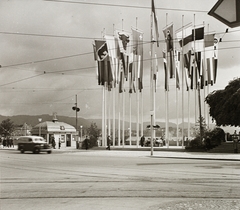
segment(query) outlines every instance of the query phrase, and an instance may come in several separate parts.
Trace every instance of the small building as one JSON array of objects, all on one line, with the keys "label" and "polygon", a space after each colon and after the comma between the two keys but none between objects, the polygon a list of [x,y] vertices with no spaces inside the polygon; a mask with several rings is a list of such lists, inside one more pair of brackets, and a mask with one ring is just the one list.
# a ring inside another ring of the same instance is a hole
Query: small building
[{"label": "small building", "polygon": [[60,141],[61,143],[61,147],[76,147],[76,141],[78,137],[77,134],[75,127],[73,127],[73,126],[63,122],[59,122],[56,120],[52,120],[54,121],[48,121],[42,122],[33,127],[32,132],[31,130],[32,135],[35,135],[42,136],[45,140],[46,138],[47,142],[51,144],[52,142],[53,137],[54,139],[56,144],[56,148],[58,148],[59,144]]}]

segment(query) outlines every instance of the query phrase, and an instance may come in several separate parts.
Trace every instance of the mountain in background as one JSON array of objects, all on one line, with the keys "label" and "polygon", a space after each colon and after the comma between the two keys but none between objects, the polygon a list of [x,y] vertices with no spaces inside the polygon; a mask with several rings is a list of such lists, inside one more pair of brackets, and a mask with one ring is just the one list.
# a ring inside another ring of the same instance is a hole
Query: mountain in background
[{"label": "mountain in background", "polygon": [[[14,122],[14,124],[18,126],[22,126],[25,123],[34,127],[36,125],[40,122],[39,121],[40,117],[42,120],[42,122],[47,121],[52,121],[53,117],[52,115],[45,114],[43,115],[33,115],[35,116],[29,115],[24,115],[8,116],[4,116],[0,115],[0,122],[1,122],[6,119],[9,119]],[[102,119],[86,119],[78,117],[78,126],[82,125],[82,126],[86,128],[90,127],[91,123],[96,123],[97,126],[100,130],[102,126]],[[58,121],[67,123],[75,127],[76,125],[76,118],[74,117],[61,116],[57,116]],[[165,128],[165,122],[157,122],[156,124],[160,126],[161,128]],[[169,127],[175,128],[177,127],[175,123],[173,123],[169,122]],[[126,121],[125,124],[125,129],[127,129],[130,127],[130,123]],[[136,123],[134,122],[132,122],[132,130],[135,130],[136,128]],[[144,122],[144,130],[150,123],[148,122]],[[116,128],[118,125],[118,121],[116,118]],[[122,120],[121,122],[121,128],[122,126]]]},{"label": "mountain in background", "polygon": [[[46,115],[38,115],[34,116],[28,115],[24,115],[8,116],[4,116],[0,115],[0,122],[1,122],[6,119],[10,119],[14,124],[18,126],[22,126],[25,123],[34,127],[36,125],[40,122],[39,121],[40,117],[42,120],[42,122],[47,121],[52,121],[53,117],[54,116],[50,115],[44,114]],[[71,125],[75,127],[76,125],[76,118],[72,117],[62,116],[57,116],[58,121],[60,122],[64,122]],[[82,125],[84,127],[90,127],[92,121],[91,120],[87,120],[83,118],[78,118],[78,126]]]},{"label": "mountain in background", "polygon": [[[42,122],[47,121],[52,121],[53,117],[52,115],[45,114],[43,115],[33,115],[35,116],[29,115],[24,115],[8,116],[4,116],[0,115],[0,123],[4,120],[9,118],[10,120],[14,122],[14,124],[18,126],[22,126],[25,123],[34,127],[34,126],[38,124],[41,117],[42,121]],[[102,127],[102,119],[86,119],[78,117],[78,126],[82,125],[85,128],[89,128],[91,124],[92,123],[96,123],[97,126],[100,130]],[[61,116],[57,116],[58,121],[67,123],[75,127],[76,125],[76,118],[74,117]],[[233,129],[236,129],[236,127],[224,127],[223,129],[227,132],[231,133]],[[156,122],[156,125],[159,125],[161,130],[161,128],[165,128],[165,122]],[[169,129],[170,127],[174,128],[177,128],[177,125],[175,123],[169,122]],[[129,122],[125,122],[125,129],[127,129],[131,126]],[[132,121],[132,130],[136,130],[136,123]],[[150,122],[144,122],[143,128],[146,129],[147,125],[150,125]],[[187,129],[189,123],[185,122],[184,123],[184,128]],[[195,123],[190,123],[190,128],[195,127]],[[116,128],[118,128],[118,121],[116,118]],[[183,128],[182,127],[182,123],[179,124],[179,129]],[[212,128],[216,125],[212,124],[209,126]],[[122,120],[121,122],[121,129],[122,127]],[[239,129],[238,127],[237,130]]]}]

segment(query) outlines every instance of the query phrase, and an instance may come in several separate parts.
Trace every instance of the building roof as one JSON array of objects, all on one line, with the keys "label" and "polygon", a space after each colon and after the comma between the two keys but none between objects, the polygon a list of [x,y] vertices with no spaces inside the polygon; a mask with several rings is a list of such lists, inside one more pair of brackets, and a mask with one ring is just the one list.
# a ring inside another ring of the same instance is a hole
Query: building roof
[{"label": "building roof", "polygon": [[63,122],[54,121],[56,122],[49,121],[45,121],[38,124],[33,128],[32,133],[38,133],[41,128],[41,133],[76,133],[76,129],[73,126]]}]

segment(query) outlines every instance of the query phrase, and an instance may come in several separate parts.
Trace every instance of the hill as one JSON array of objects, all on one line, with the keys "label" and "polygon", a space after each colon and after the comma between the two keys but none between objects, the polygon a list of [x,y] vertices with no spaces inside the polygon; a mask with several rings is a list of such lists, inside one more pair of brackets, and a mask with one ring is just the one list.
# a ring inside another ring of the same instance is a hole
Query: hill
[{"label": "hill", "polygon": [[[53,117],[53,116],[45,114],[46,115],[38,115],[34,116],[26,115],[6,116],[4,116],[0,115],[0,122],[2,122],[4,120],[9,118],[10,120],[14,122],[15,125],[20,126],[21,126],[25,123],[29,125],[34,126],[38,124],[41,117],[42,121],[52,121]],[[57,116],[58,121],[67,123],[75,127],[76,125],[76,118],[72,117],[62,116]],[[82,125],[84,127],[90,127],[91,123],[92,122],[83,118],[78,118],[78,126]]]}]

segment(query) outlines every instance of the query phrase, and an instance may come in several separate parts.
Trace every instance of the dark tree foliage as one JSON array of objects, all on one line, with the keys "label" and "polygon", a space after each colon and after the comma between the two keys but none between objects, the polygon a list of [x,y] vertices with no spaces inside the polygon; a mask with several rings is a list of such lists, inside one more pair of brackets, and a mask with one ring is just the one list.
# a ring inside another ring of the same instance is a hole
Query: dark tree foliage
[{"label": "dark tree foliage", "polygon": [[92,122],[90,127],[88,128],[89,138],[90,139],[89,144],[89,148],[93,147],[97,145],[97,139],[99,136],[100,131],[99,130],[97,127],[96,123],[94,123]]},{"label": "dark tree foliage", "polygon": [[97,127],[96,123],[93,123],[92,121],[90,128],[89,126],[88,131],[89,135],[95,138],[97,138],[99,135],[99,129]]},{"label": "dark tree foliage", "polygon": [[10,136],[11,136],[12,132],[13,132],[15,127],[13,122],[9,119],[5,119],[7,120],[3,120],[0,125],[0,134],[5,137]]},{"label": "dark tree foliage", "polygon": [[206,101],[210,107],[210,116],[215,120],[217,125],[219,126],[223,125],[224,126],[228,125],[233,126],[240,126],[240,78],[237,78],[237,79],[230,81],[228,85],[226,86],[224,90],[218,90],[211,93],[206,97]]},{"label": "dark tree foliage", "polygon": [[205,138],[206,140],[207,136],[211,139],[210,140],[212,146],[216,146],[222,144],[220,143],[225,141],[225,134],[224,130],[218,127],[214,128],[214,129],[210,131],[206,131],[205,134]]}]

